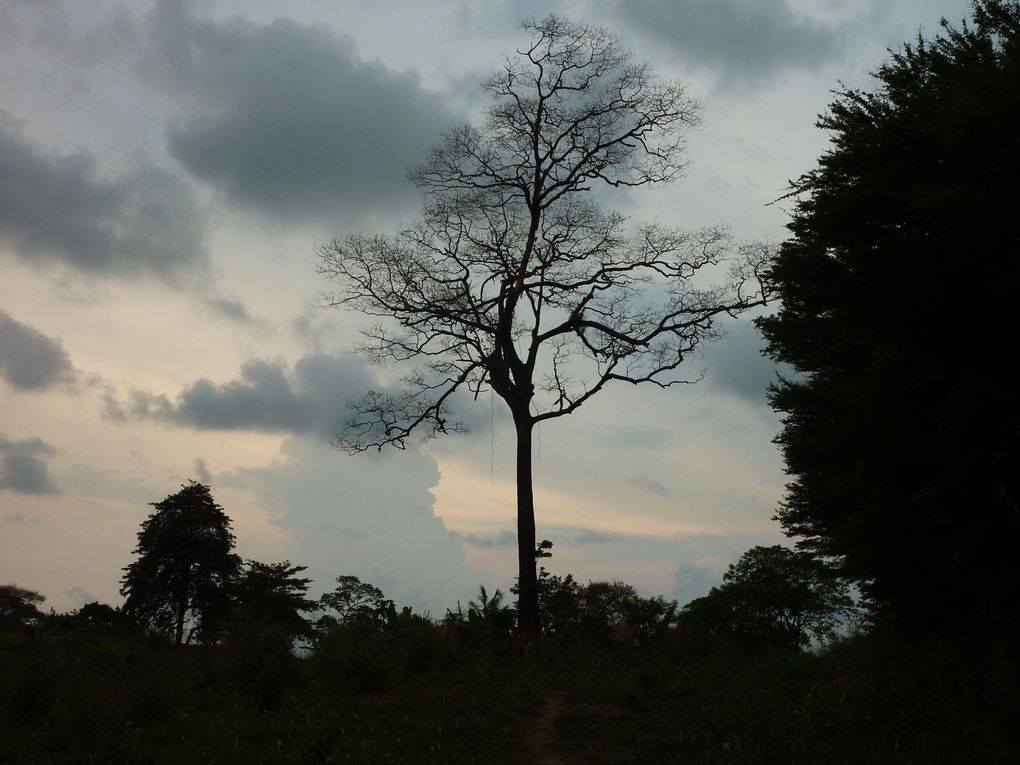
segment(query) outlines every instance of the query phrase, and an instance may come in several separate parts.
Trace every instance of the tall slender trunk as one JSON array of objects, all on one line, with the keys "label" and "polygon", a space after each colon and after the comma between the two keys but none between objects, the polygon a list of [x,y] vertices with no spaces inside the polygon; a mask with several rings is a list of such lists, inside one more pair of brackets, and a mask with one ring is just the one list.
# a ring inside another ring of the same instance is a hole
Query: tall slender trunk
[{"label": "tall slender trunk", "polygon": [[175,646],[181,646],[183,642],[184,627],[190,599],[189,595],[190,591],[190,566],[182,572],[182,581],[178,582],[177,603],[177,608],[175,630]]},{"label": "tall slender trunk", "polygon": [[185,619],[187,610],[187,595],[183,595],[178,599],[175,630],[175,646],[182,646]]},{"label": "tall slender trunk", "polygon": [[518,593],[518,625],[522,641],[526,647],[533,645],[539,640],[540,632],[536,562],[536,536],[532,470],[532,438],[533,422],[526,411],[523,416],[515,417],[517,437],[517,527],[519,564]]}]

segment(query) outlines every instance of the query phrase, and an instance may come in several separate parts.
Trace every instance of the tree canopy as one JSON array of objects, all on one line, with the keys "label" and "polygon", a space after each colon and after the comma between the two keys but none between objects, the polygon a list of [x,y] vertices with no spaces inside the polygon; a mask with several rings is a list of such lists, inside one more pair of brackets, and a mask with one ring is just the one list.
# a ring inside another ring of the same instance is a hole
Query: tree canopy
[{"label": "tree canopy", "polygon": [[791,184],[796,205],[790,231],[770,271],[783,309],[760,322],[771,355],[799,373],[775,387],[771,403],[786,416],[779,440],[792,481],[778,517],[803,548],[836,560],[887,618],[927,629],[1015,619],[1020,610],[1020,575],[1014,542],[1020,529],[1020,427],[1014,381],[1006,370],[1005,348],[1019,328],[1014,296],[1020,253],[1015,221],[1020,197],[1020,7],[1012,0],[977,0],[972,19],[957,28],[943,21],[941,35],[906,45],[875,72],[879,87],[871,92],[842,88],[818,125],[831,133],[831,145],[814,169]]},{"label": "tree canopy", "polygon": [[[523,636],[538,636],[538,602],[532,474],[532,431],[536,423],[573,413],[612,382],[669,386],[686,381],[677,368],[701,343],[718,335],[717,320],[763,302],[765,293],[758,272],[766,251],[760,246],[736,247],[723,228],[681,231],[655,223],[631,226],[621,214],[601,210],[589,192],[598,187],[649,187],[673,181],[686,167],[685,141],[688,130],[699,123],[699,106],[679,83],[660,80],[607,30],[551,16],[521,24],[532,38],[481,86],[490,100],[482,126],[467,125],[451,130],[411,177],[425,197],[421,217],[392,236],[348,235],[321,248],[320,272],[339,283],[330,305],[352,308],[381,321],[367,330],[361,350],[379,362],[412,362],[400,392],[370,392],[358,402],[337,444],[350,451],[404,445],[416,430],[423,437],[464,429],[451,410],[457,391],[478,397],[486,388],[506,402],[516,427],[520,622]],[[706,272],[732,259],[713,285]]]},{"label": "tree canopy", "polygon": [[151,504],[155,509],[142,524],[135,553],[138,559],[124,568],[121,592],[126,598],[123,610],[156,632],[171,637],[177,646],[185,641],[185,625],[191,623],[187,639],[209,640],[215,637],[230,609],[229,586],[240,570],[240,558],[232,552],[235,541],[229,518],[213,499],[209,487],[194,481],[160,502]]},{"label": "tree canopy", "polygon": [[723,583],[704,596],[688,603],[681,612],[681,624],[719,639],[732,641],[741,648],[753,653],[802,650],[813,641],[825,642],[833,639],[856,612],[846,582],[834,576],[832,571],[810,555],[777,545],[769,547],[757,546],[745,552],[735,564],[731,564],[723,577]]},{"label": "tree canopy", "polygon": [[45,597],[38,592],[13,584],[9,583],[0,586],[0,629],[8,629],[22,627],[32,622],[42,615],[37,606],[45,601]]},{"label": "tree canopy", "polygon": [[324,610],[333,611],[337,616],[326,616],[342,626],[349,626],[361,623],[370,623],[385,618],[388,606],[392,605],[392,601],[388,600],[380,589],[370,583],[362,582],[359,577],[351,575],[343,575],[336,578],[337,585],[334,589],[321,597],[319,603]]},{"label": "tree canopy", "polygon": [[274,630],[289,640],[304,637],[310,637],[312,633],[311,625],[302,614],[318,610],[319,606],[317,602],[306,597],[311,579],[299,576],[307,567],[284,561],[276,563],[264,563],[249,559],[231,589],[234,605],[234,618],[241,630]]}]

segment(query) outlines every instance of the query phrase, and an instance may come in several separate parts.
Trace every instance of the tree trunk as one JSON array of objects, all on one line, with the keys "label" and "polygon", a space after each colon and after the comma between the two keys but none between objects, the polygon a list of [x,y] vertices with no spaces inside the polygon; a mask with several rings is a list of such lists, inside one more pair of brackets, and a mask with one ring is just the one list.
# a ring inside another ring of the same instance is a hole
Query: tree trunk
[{"label": "tree trunk", "polygon": [[532,436],[533,422],[526,412],[522,417],[515,417],[517,436],[517,534],[519,561],[518,594],[518,624],[521,638],[526,648],[537,643],[540,633],[536,563],[536,536],[532,470]]},{"label": "tree trunk", "polygon": [[181,646],[183,641],[183,636],[187,607],[187,597],[183,596],[178,599],[175,630],[175,646]]}]

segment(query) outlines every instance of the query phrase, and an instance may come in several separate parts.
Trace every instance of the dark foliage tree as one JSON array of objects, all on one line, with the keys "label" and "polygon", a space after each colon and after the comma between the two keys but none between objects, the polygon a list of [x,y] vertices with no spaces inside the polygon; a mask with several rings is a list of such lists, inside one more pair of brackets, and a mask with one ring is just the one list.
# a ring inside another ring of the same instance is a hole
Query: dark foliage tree
[{"label": "dark foliage tree", "polygon": [[193,625],[187,636],[189,643],[193,635],[203,641],[214,639],[229,611],[229,587],[240,570],[240,558],[232,552],[235,540],[228,517],[212,497],[208,486],[192,482],[159,503],[151,503],[155,510],[142,524],[135,553],[139,558],[124,569],[121,592],[126,598],[123,611],[154,631],[171,637],[177,646],[185,641],[185,627],[189,622]]},{"label": "dark foliage tree", "polygon": [[759,321],[773,358],[791,365],[801,374],[775,387],[772,405],[786,415],[779,442],[792,480],[778,515],[788,534],[801,537],[799,547],[836,560],[876,605],[880,617],[924,630],[1015,621],[1020,611],[1020,568],[1015,543],[1020,531],[1020,418],[1013,376],[1006,372],[1009,345],[1020,331],[1014,296],[1020,267],[1020,241],[1015,222],[1020,195],[1020,4],[1011,0],[977,0],[972,21],[956,28],[944,22],[941,36],[906,46],[875,73],[880,85],[873,93],[843,89],[818,125],[832,134],[832,144],[814,169],[791,185],[796,204],[789,240],[785,242],[770,272],[782,301],[782,311]]},{"label": "dark foliage tree", "polygon": [[307,566],[291,565],[290,561],[275,563],[264,563],[248,560],[232,588],[235,629],[274,632],[290,641],[300,638],[309,638],[312,633],[311,625],[303,615],[320,609],[317,602],[306,597],[310,579],[298,576],[302,572],[306,570]]},{"label": "dark foliage tree", "polygon": [[319,603],[323,609],[333,611],[337,616],[328,615],[324,618],[340,626],[383,624],[387,620],[387,615],[393,606],[392,601],[386,599],[382,591],[373,585],[361,581],[359,577],[351,575],[343,575],[337,578],[337,585],[334,590],[325,594],[320,598]]},{"label": "dark foliage tree", "polygon": [[[718,332],[717,319],[763,302],[757,268],[763,247],[735,248],[724,230],[710,229],[687,233],[652,224],[630,229],[622,215],[601,210],[588,194],[597,186],[640,187],[669,183],[685,169],[684,135],[698,120],[699,108],[679,84],[659,81],[646,64],[637,64],[611,33],[551,16],[522,24],[532,40],[481,86],[491,99],[482,128],[469,125],[452,130],[411,177],[426,198],[421,218],[392,237],[350,235],[321,248],[320,273],[339,282],[339,291],[328,302],[386,320],[368,330],[362,350],[380,362],[416,362],[401,394],[371,392],[359,402],[337,445],[350,451],[404,445],[415,430],[427,437],[463,428],[450,414],[450,404],[459,389],[477,397],[486,387],[505,402],[516,425],[520,631],[527,642],[538,636],[538,601],[532,473],[532,433],[536,424],[573,413],[612,382],[649,383],[665,387],[684,381],[676,371],[685,357]],[[703,271],[728,259],[736,250],[739,257],[722,284],[710,287]]]},{"label": "dark foliage tree", "polygon": [[91,601],[70,615],[71,620],[75,627],[88,630],[129,635],[140,633],[137,622],[133,617],[124,612],[122,608],[115,608],[109,605]]},{"label": "dark foliage tree", "polygon": [[750,653],[760,654],[778,651],[798,651],[809,645],[811,641],[824,642],[832,640],[856,612],[845,581],[834,576],[833,572],[811,555],[777,545],[769,547],[756,546],[747,551],[723,576],[723,583],[704,596],[688,603],[681,611],[680,622],[688,629],[704,633],[714,638],[734,643]]},{"label": "dark foliage tree", "polygon": [[[561,576],[553,574],[541,565],[538,572],[538,583],[540,618],[543,634],[562,644],[575,644],[580,641],[593,642],[604,642],[608,641],[648,645],[658,641],[675,626],[678,604],[661,596],[642,598],[633,587],[619,580],[607,581],[590,581],[586,584],[579,584],[571,573]],[[536,548],[536,559],[552,557],[552,542],[544,539]],[[517,584],[511,587],[511,592],[517,593]]]},{"label": "dark foliage tree", "polygon": [[38,619],[42,614],[37,606],[45,601],[45,597],[38,592],[9,583],[0,586],[0,629],[12,629],[24,627]]}]

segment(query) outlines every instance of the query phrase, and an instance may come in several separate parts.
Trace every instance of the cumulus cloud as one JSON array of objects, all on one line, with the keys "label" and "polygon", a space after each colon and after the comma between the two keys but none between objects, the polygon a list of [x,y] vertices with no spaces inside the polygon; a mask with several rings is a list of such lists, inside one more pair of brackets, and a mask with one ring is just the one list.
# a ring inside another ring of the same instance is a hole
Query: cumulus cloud
[{"label": "cumulus cloud", "polygon": [[34,264],[61,265],[96,276],[153,276],[172,284],[181,284],[186,277],[207,272],[208,258],[204,245],[204,219],[187,184],[170,173],[141,161],[117,178],[101,177],[95,156],[83,149],[63,154],[50,153],[31,144],[11,115],[0,111],[0,242],[4,242],[23,260]]},{"label": "cumulus cloud", "polygon": [[464,551],[433,511],[434,498],[428,490],[439,481],[439,471],[433,459],[417,451],[370,453],[352,456],[342,454],[311,438],[291,438],[284,443],[280,457],[270,467],[239,470],[217,477],[223,484],[252,491],[258,505],[270,514],[274,524],[288,530],[300,547],[292,559],[308,566],[317,590],[328,590],[336,576],[350,573],[381,588],[389,598],[440,614],[461,595],[476,591],[479,575],[464,566]]},{"label": "cumulus cloud", "polygon": [[426,91],[415,74],[396,72],[379,63],[361,60],[351,39],[282,18],[265,25],[238,18],[221,21],[200,17],[184,2],[158,2],[150,17],[151,47],[142,66],[150,80],[169,90],[186,111],[168,130],[168,150],[190,173],[219,187],[232,202],[292,219],[334,218],[339,214],[362,214],[383,205],[398,206],[416,197],[405,176],[408,168],[422,161],[428,149],[456,120],[436,94]]},{"label": "cumulus cloud", "polygon": [[190,385],[172,401],[166,396],[134,391],[127,403],[106,399],[107,415],[115,419],[145,419],[202,430],[248,430],[277,433],[310,434],[329,440],[338,434],[347,415],[347,401],[364,393],[374,386],[364,361],[358,357],[317,354],[301,358],[291,370],[283,360],[251,360],[242,365],[239,378],[221,384],[204,378]]},{"label": "cumulus cloud", "polygon": [[13,389],[21,391],[43,391],[59,385],[74,383],[75,371],[68,355],[60,341],[47,336],[34,328],[20,323],[0,308],[0,375]]},{"label": "cumulus cloud", "polygon": [[60,494],[60,489],[50,476],[45,458],[55,455],[56,451],[52,446],[37,438],[14,441],[0,435],[0,490],[8,490],[23,494],[33,495]]},{"label": "cumulus cloud", "polygon": [[731,85],[743,85],[760,81],[784,70],[814,67],[841,51],[843,31],[836,25],[824,23],[797,13],[788,0],[690,0],[680,3],[669,0],[603,0],[596,4],[628,26],[662,44],[683,61],[717,71],[721,82]]},{"label": "cumulus cloud", "polygon": [[[357,355],[316,353],[302,357],[292,368],[281,359],[253,359],[242,364],[238,378],[222,383],[203,378],[189,385],[173,399],[165,395],[134,390],[124,402],[106,390],[102,396],[105,417],[114,421],[145,420],[201,430],[242,430],[299,435],[313,435],[329,441],[339,434],[351,412],[348,403],[372,390],[386,390],[369,370],[367,360]],[[488,424],[466,394],[453,399],[454,417],[470,429]]]}]

